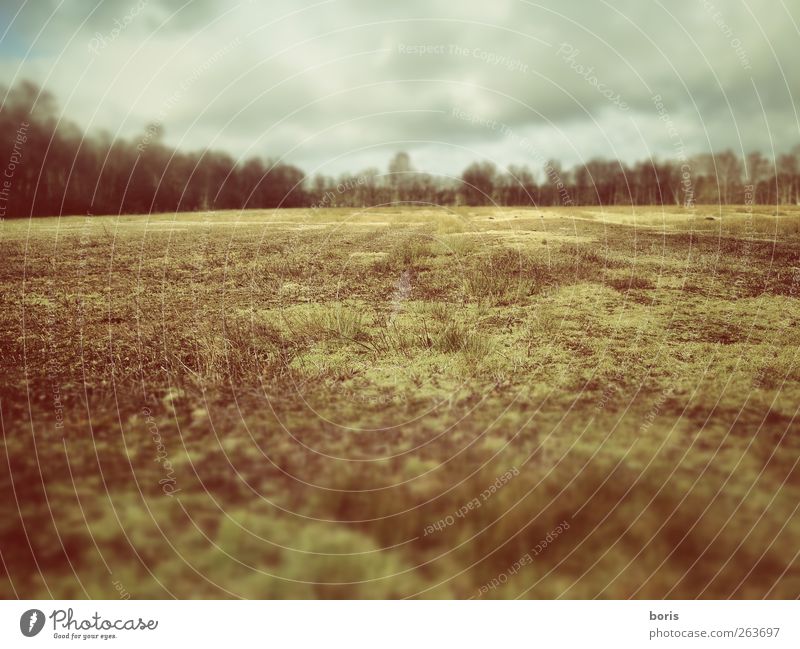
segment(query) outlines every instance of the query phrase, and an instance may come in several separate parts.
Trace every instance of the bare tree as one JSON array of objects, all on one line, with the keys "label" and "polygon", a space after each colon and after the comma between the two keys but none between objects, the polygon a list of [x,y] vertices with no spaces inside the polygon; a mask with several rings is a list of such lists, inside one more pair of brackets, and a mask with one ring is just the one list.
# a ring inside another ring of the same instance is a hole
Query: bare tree
[{"label": "bare tree", "polygon": [[372,167],[356,175],[343,173],[337,180],[320,175],[307,179],[298,167],[256,157],[242,162],[221,151],[182,152],[165,145],[163,125],[153,122],[134,140],[114,139],[107,133],[85,134],[75,125],[61,118],[54,96],[25,80],[4,91],[6,99],[0,107],[0,138],[10,157],[0,196],[0,218],[84,213],[97,214],[162,212],[188,210],[259,208],[332,205],[364,207],[393,201],[432,204],[579,205],[731,203],[743,200],[745,183],[753,186],[746,195],[759,203],[800,204],[800,146],[769,160],[758,152],[750,152],[743,161],[730,150],[701,154],[679,161],[650,159],[627,166],[619,161],[595,159],[567,170],[555,159],[544,163],[541,185],[526,166],[511,166],[501,174],[491,162],[470,163],[457,182],[414,170],[408,153],[400,151],[392,157],[385,177]]},{"label": "bare tree", "polygon": [[462,181],[461,192],[467,204],[474,205],[485,205],[493,202],[493,194],[497,172],[496,167],[492,162],[486,161],[482,162],[475,162],[468,166],[462,174]]},{"label": "bare tree", "polygon": [[410,189],[413,181],[412,178],[413,170],[410,160],[410,156],[405,152],[397,152],[390,162],[388,170],[389,172],[389,182],[394,191],[392,200],[402,202],[410,200]]}]

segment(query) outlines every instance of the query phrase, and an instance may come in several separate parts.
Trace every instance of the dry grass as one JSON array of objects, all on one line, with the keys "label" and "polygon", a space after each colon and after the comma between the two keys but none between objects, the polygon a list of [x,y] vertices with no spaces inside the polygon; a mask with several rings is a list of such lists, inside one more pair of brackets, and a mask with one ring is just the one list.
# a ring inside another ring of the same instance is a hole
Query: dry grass
[{"label": "dry grass", "polygon": [[[134,597],[666,597],[795,597],[800,575],[791,561],[798,551],[799,445],[795,416],[799,393],[800,210],[754,215],[736,206],[688,214],[674,210],[579,212],[560,210],[323,210],[3,222],[0,312],[5,379],[0,390],[5,457],[0,459],[3,502],[13,504],[0,523],[0,551],[9,571],[0,581],[4,596],[115,597],[115,579]],[[480,591],[566,520],[570,529],[498,589]],[[476,497],[482,503],[462,517],[454,514]],[[518,473],[492,492],[491,486],[511,468]],[[454,521],[429,534],[425,529],[450,515]]]}]

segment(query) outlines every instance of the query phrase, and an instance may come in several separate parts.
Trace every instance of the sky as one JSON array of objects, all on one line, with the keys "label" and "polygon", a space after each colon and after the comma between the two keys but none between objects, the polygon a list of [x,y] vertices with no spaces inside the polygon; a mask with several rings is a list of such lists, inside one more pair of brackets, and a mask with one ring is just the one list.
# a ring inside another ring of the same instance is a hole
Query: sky
[{"label": "sky", "polygon": [[531,2],[524,0],[406,0],[394,3],[371,0],[80,0],[0,0],[0,85],[9,86],[25,78],[55,94],[63,117],[91,133],[103,130],[120,137],[139,139],[149,123],[161,125],[165,143],[185,150],[224,149],[238,159],[260,156],[298,165],[310,175],[386,167],[394,151],[407,150],[416,169],[442,175],[457,175],[472,160],[489,159],[500,167],[522,163],[538,169],[550,157],[571,165],[602,157],[631,161],[654,158],[681,160],[681,156],[730,148],[739,155],[758,149],[770,158],[800,144],[800,120],[795,99],[800,90],[800,3],[795,0],[570,0]]}]

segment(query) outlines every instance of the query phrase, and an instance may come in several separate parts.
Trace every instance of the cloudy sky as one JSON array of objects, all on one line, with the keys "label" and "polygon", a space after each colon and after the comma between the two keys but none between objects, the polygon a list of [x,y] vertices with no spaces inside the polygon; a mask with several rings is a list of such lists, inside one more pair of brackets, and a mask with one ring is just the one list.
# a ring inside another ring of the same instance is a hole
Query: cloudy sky
[{"label": "cloudy sky", "polygon": [[1,0],[0,82],[7,86],[30,78],[55,94],[65,117],[91,132],[101,130],[134,139],[153,121],[163,125],[166,142],[185,149],[220,148],[237,156],[282,158],[310,172],[334,173],[374,166],[383,169],[394,150],[408,150],[417,169],[455,175],[472,159],[491,159],[501,166],[526,163],[536,168],[549,156],[570,164],[600,156],[633,160],[731,148],[739,154],[758,148],[771,157],[800,143],[800,122],[794,96],[800,92],[800,4],[793,0],[543,0],[537,3],[524,0],[405,0],[398,4],[368,0],[82,0]]}]

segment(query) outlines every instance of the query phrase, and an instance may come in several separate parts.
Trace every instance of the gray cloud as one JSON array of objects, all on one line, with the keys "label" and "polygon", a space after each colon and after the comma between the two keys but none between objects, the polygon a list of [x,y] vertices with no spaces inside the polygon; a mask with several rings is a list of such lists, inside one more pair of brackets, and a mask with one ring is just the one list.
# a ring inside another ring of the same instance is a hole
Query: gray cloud
[{"label": "gray cloud", "polygon": [[[597,156],[618,156],[628,160],[673,154],[673,143],[651,100],[658,93],[689,151],[730,148],[736,151],[787,149],[800,141],[800,133],[792,90],[800,87],[794,56],[800,37],[800,10],[794,5],[737,0],[574,2],[504,0],[490,3],[411,0],[401,4],[351,0],[223,3],[210,0],[128,0],[82,3],[51,1],[4,4],[2,16],[9,22],[21,7],[0,47],[0,78],[6,83],[28,77],[56,93],[66,116],[87,128],[133,137],[154,119],[163,122],[168,142],[185,148],[218,147],[237,155],[283,157],[306,168],[334,172],[371,165],[383,168],[392,150],[407,148],[418,166],[434,172],[454,173],[475,157],[491,157],[499,164],[531,162],[531,149],[570,163]],[[504,127],[494,128],[453,117],[453,108]]]}]

